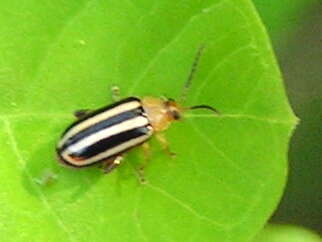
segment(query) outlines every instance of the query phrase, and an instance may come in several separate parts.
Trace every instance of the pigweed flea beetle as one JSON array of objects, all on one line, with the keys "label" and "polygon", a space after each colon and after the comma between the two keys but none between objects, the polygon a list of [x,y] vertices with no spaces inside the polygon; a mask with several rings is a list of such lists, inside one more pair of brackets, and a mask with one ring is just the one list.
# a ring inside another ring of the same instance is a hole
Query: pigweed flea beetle
[{"label": "pigweed flea beetle", "polygon": [[[61,163],[70,167],[81,168],[87,167],[101,162],[106,173],[119,166],[123,158],[124,153],[135,147],[146,143],[152,135],[156,135],[156,137],[161,143],[164,149],[170,154],[167,142],[161,132],[167,129],[172,122],[182,119],[182,114],[189,110],[200,109],[206,109],[218,113],[216,109],[207,105],[199,105],[188,107],[183,107],[172,99],[149,97],[138,98],[136,97],[129,97],[93,111],[85,110],[77,110],[74,115],[79,119],[67,128],[62,135],[56,149],[58,157]],[[182,91],[180,101],[183,102],[186,96],[202,53],[204,47],[199,47],[189,75]],[[119,91],[114,89],[114,93]]]}]

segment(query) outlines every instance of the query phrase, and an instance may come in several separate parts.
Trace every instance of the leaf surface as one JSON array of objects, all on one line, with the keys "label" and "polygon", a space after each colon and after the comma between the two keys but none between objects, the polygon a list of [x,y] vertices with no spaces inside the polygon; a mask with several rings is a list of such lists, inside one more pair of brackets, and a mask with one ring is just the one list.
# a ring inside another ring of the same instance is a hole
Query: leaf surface
[{"label": "leaf surface", "polygon": [[[296,121],[285,95],[279,71],[266,34],[253,6],[248,0],[163,1],[58,1],[41,4],[34,0],[24,3],[14,0],[1,2],[0,18],[1,22],[0,50],[0,87],[3,92],[0,96],[1,188],[0,235],[8,241],[247,241],[259,231],[278,203],[285,183],[288,141]],[[94,109],[111,102],[109,90],[112,85],[119,85],[122,96],[164,96],[178,98],[191,67],[196,52],[201,43],[206,46],[185,105],[208,104],[220,109],[222,116],[200,111],[187,113],[184,120],[175,124],[166,132],[171,148],[178,155],[171,160],[156,142],[152,140],[152,155],[145,171],[146,185],[140,184],[135,169],[144,158],[139,149],[129,153],[122,167],[105,177],[97,167],[81,170],[73,170],[60,166],[55,159],[55,145],[65,127],[75,119],[71,116],[74,110],[86,108]]]}]

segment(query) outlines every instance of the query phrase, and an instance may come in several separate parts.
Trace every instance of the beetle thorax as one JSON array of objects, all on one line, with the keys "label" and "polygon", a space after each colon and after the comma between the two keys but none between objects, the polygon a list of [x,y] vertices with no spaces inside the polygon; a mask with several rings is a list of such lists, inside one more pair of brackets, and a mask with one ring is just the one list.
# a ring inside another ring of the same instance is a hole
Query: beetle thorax
[{"label": "beetle thorax", "polygon": [[151,124],[155,132],[161,131],[167,129],[172,122],[176,120],[180,119],[181,110],[174,101],[169,101],[158,98],[148,97],[146,97],[142,99],[142,104],[147,114]]}]

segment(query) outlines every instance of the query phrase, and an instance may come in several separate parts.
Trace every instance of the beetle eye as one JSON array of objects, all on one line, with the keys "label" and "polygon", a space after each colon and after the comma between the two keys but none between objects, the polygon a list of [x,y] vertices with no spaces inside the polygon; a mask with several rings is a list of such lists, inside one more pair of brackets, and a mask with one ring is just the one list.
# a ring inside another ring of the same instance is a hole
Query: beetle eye
[{"label": "beetle eye", "polygon": [[173,110],[172,113],[172,115],[175,120],[179,120],[181,117],[178,111],[177,110]]}]

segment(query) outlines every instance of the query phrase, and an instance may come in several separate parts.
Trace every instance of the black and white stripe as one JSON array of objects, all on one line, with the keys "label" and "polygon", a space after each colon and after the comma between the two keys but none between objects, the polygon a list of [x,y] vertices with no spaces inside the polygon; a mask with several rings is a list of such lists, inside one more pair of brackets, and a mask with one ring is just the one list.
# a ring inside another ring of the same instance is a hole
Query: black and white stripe
[{"label": "black and white stripe", "polygon": [[78,167],[85,167],[97,162],[111,158],[123,152],[144,142],[149,139],[153,132],[152,128],[145,112],[139,99],[134,97],[129,97],[113,104],[97,110],[84,118],[77,121],[68,127],[64,133],[57,147],[57,152],[61,161],[68,165]]}]

